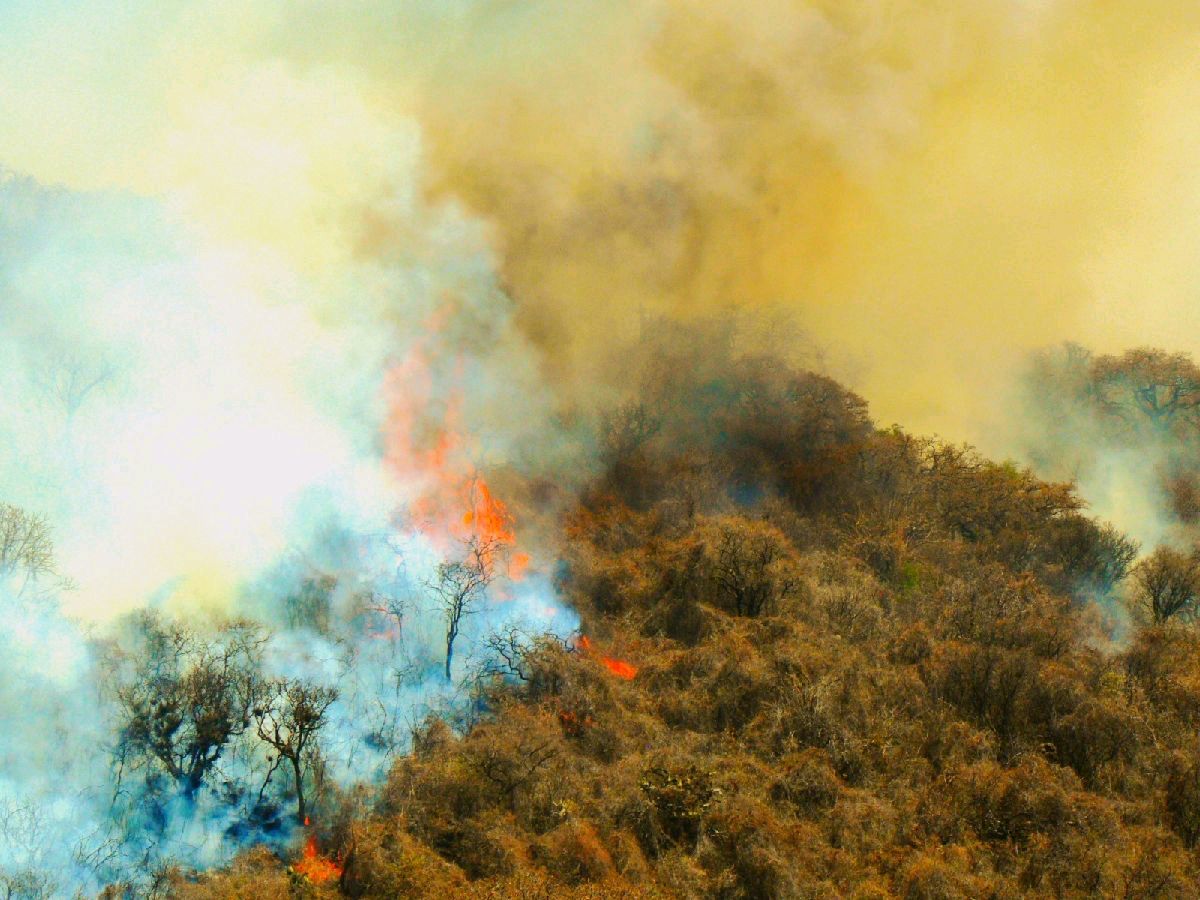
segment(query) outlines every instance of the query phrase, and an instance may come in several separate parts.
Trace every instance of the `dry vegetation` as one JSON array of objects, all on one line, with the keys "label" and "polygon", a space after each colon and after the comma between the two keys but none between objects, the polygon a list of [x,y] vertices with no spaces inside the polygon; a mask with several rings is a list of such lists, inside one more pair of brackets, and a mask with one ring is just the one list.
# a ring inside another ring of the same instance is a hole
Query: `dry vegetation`
[{"label": "dry vegetation", "polygon": [[[481,690],[486,713],[465,730],[435,719],[423,725],[379,794],[346,794],[320,824],[320,846],[343,870],[320,886],[268,853],[251,852],[226,871],[193,880],[176,874],[167,889],[178,897],[716,897],[723,898],[1196,897],[1200,830],[1200,636],[1190,623],[1197,583],[1190,556],[1155,554],[1129,579],[1138,549],[1111,528],[1087,519],[1073,490],[960,448],[873,427],[862,401],[829,380],[763,359],[719,358],[709,374],[667,357],[639,388],[639,401],[609,414],[602,428],[603,468],[565,515],[561,591],[581,614],[590,645],[496,636],[507,655]],[[1141,611],[1122,645],[1110,643],[1107,619],[1127,595]],[[606,655],[637,667],[632,679],[602,663]],[[1160,614],[1174,602],[1188,615]]]}]

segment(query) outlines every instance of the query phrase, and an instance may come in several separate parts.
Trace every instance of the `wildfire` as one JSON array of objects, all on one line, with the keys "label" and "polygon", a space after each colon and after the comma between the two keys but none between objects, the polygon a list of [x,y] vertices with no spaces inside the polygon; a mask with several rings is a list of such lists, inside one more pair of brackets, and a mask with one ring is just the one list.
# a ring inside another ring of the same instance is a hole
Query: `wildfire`
[{"label": "wildfire", "polygon": [[618,677],[627,680],[632,680],[636,675],[638,671],[637,667],[625,661],[609,657],[601,657],[600,662],[611,672]]},{"label": "wildfire", "polygon": [[[409,512],[418,525],[434,542],[444,543],[447,556],[455,552],[451,542],[481,541],[505,560],[505,572],[512,581],[522,579],[530,566],[529,554],[518,551],[514,518],[473,465],[470,443],[462,425],[463,393],[452,389],[440,398],[435,390],[427,352],[419,345],[390,370],[384,389],[389,411],[386,433],[386,456],[390,467],[407,482],[425,485],[419,496],[409,504]],[[431,330],[437,330],[441,321],[430,321]]]},{"label": "wildfire", "polygon": [[467,536],[474,536],[483,541],[511,551],[508,560],[507,575],[514,580],[522,579],[531,559],[528,554],[516,551],[515,522],[503,502],[496,498],[482,477],[475,475],[468,486],[470,507],[463,517],[462,524]]},{"label": "wildfire", "polygon": [[[625,680],[632,680],[637,674],[638,668],[627,661],[612,657],[601,655],[594,657],[614,675]],[[594,650],[592,642],[585,635],[580,635],[576,643],[577,648],[591,655]]]},{"label": "wildfire", "polygon": [[[296,872],[304,876],[314,883],[321,884],[340,877],[343,872],[343,867],[335,861],[319,853],[317,846],[315,834],[310,831],[307,837],[302,857],[293,867]],[[304,826],[310,828],[310,819],[305,817]]]}]

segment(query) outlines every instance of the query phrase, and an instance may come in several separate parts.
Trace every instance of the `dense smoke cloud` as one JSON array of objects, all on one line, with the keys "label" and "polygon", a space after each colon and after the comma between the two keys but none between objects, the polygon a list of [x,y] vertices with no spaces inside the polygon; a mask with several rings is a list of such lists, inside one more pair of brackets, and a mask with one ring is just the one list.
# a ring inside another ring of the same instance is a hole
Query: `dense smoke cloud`
[{"label": "dense smoke cloud", "polygon": [[[13,174],[2,187],[4,333],[8,405],[0,424],[11,448],[2,482],[8,501],[43,512],[58,526],[63,566],[79,584],[79,605],[100,616],[134,604],[175,576],[196,575],[193,589],[225,591],[231,576],[259,569],[301,534],[290,533],[298,507],[323,490],[333,506],[380,527],[424,472],[389,472],[381,465],[389,407],[412,408],[409,429],[440,423],[452,393],[466,433],[478,436],[475,459],[510,461],[522,436],[536,432],[547,410],[532,354],[511,323],[511,303],[496,281],[492,252],[481,224],[451,205],[426,205],[420,199],[419,137],[413,123],[378,128],[336,85],[295,79],[271,67],[253,72],[200,116],[202,131],[213,117],[225,122],[223,159],[174,154],[170,163],[191,174],[164,201],[46,189]],[[418,353],[422,368],[387,396],[386,374]],[[366,223],[393,231],[365,254],[359,250]],[[239,183],[222,193],[222,178]],[[370,187],[355,192],[353,178]]]},{"label": "dense smoke cloud", "polygon": [[[279,630],[264,659],[269,671],[340,685],[329,738],[338,775],[378,768],[369,732],[398,726],[359,713],[385,687],[410,719],[442,696],[432,647],[440,640],[436,609],[409,607],[415,678],[397,683],[387,640],[363,639],[363,596],[416,597],[459,542],[457,505],[478,467],[571,472],[573,407],[613,389],[610,348],[654,316],[690,318],[735,308],[803,329],[826,367],[872,400],[876,417],[1009,453],[1029,450],[1012,378],[1025,351],[1069,337],[1105,351],[1140,342],[1179,346],[1195,329],[1196,126],[1177,113],[1193,106],[1200,84],[1190,63],[1200,16],[1194,3],[1081,0],[897,0],[849,5],[841,0],[509,2],[420,0],[339,4],[173,2],[86,9],[20,0],[0,9],[0,379],[1,500],[46,516],[55,530],[60,581],[36,596],[8,586],[10,644],[61,647],[62,665],[16,653],[11,680],[41,686],[17,734],[71,732],[72,741],[95,745],[109,732],[102,703],[85,703],[100,639],[87,629],[149,607],[191,620],[249,613]],[[13,741],[4,749],[7,803],[110,838],[103,765],[78,767],[54,783],[87,798],[83,814],[33,774],[37,745]],[[563,633],[572,626],[536,565],[496,606]],[[1099,463],[1080,474],[1102,513],[1143,523],[1134,492]],[[323,578],[333,585],[324,632],[283,607]],[[30,848],[0,866],[67,866]],[[761,328],[744,340],[788,346],[776,329]],[[84,838],[60,833],[47,846],[76,848]],[[176,811],[181,834],[198,820],[191,809]],[[195,863],[229,852],[205,844]]]},{"label": "dense smoke cloud", "polygon": [[[517,302],[519,324],[551,358],[560,383],[588,390],[598,352],[614,334],[633,331],[643,310],[684,315],[730,306],[787,308],[830,350],[830,366],[871,398],[880,418],[1002,449],[989,424],[1005,403],[995,393],[1021,350],[1069,338],[1109,351],[1134,343],[1176,344],[1194,323],[1194,127],[1182,116],[1198,89],[1187,61],[1199,22],[1192,4],[1005,1],[967,4],[901,0],[868,4],[781,0],[752,7],[705,2],[413,3],[341,6],[257,4],[231,11],[216,3],[130,9],[99,26],[83,17],[64,24],[52,9],[8,12],[8,41],[71,49],[64,67],[58,54],[11,54],[2,158],[49,181],[130,185],[151,192],[205,172],[176,164],[178,155],[209,160],[222,174],[203,191],[234,211],[228,195],[267,184],[279,211],[292,209],[286,163],[269,147],[248,148],[226,139],[237,121],[203,112],[264,61],[336,89],[332,105],[294,95],[300,130],[340,139],[369,165],[378,134],[345,109],[357,106],[388,125],[415,117],[422,125],[438,190],[471,205],[495,225],[501,273]],[[371,191],[354,162],[337,173],[338,191]],[[30,97],[49,84],[72,88],[54,91],[54,116]]]},{"label": "dense smoke cloud", "polygon": [[1164,543],[1186,549],[1194,545],[1200,508],[1197,504],[1196,408],[1200,403],[1200,371],[1188,355],[1138,347],[1119,355],[1098,355],[1077,344],[1067,344],[1033,354],[1023,372],[1020,406],[1023,414],[1009,423],[1010,436],[1021,455],[1047,477],[1075,482],[1097,515],[1117,523],[1147,550]]}]

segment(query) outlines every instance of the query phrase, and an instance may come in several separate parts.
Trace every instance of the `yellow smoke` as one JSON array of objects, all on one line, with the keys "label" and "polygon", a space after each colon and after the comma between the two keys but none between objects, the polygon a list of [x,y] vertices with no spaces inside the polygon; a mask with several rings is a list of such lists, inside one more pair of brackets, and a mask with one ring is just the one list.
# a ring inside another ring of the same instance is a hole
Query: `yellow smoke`
[{"label": "yellow smoke", "polygon": [[[54,182],[121,185],[181,197],[213,228],[279,246],[300,265],[377,252],[378,204],[404,182],[462,202],[491,223],[504,283],[519,305],[518,319],[563,387],[585,391],[614,340],[635,331],[644,312],[688,316],[729,308],[784,311],[823,349],[830,368],[866,394],[879,418],[1000,449],[992,432],[1016,358],[1028,348],[1071,338],[1106,350],[1143,342],[1199,351],[1196,260],[1200,258],[1200,126],[1192,113],[1200,96],[1200,7],[1189,0],[675,0],[546,2],[282,4],[187,4],[170,15],[130,12],[89,39],[72,23],[68,64],[58,75],[44,49],[0,71],[11,124],[0,138],[0,160]],[[34,22],[22,31],[31,42],[52,32]]]},{"label": "yellow smoke", "polygon": [[483,68],[432,80],[423,115],[444,187],[501,224],[505,275],[525,307],[524,322],[576,374],[615,335],[629,330],[642,310],[688,315],[728,306],[786,308],[828,351],[833,367],[863,390],[881,419],[989,443],[988,427],[999,415],[1000,391],[1018,353],[1029,347],[1070,338],[1109,348],[1150,341],[1196,350],[1194,298],[1199,241],[1195,126],[1197,7],[1187,3],[770,2],[750,4],[677,1],[657,5],[654,16],[621,9],[625,28],[593,27],[585,14],[560,54],[535,53],[505,72],[489,71],[489,63],[511,65],[508,53],[481,54]]}]

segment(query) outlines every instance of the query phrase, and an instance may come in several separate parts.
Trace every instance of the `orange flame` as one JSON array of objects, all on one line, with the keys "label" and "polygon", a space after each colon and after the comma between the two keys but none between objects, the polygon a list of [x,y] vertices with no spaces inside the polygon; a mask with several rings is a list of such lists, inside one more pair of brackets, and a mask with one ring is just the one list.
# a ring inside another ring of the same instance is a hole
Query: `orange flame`
[{"label": "orange flame", "polygon": [[514,519],[501,500],[495,496],[483,478],[475,475],[468,486],[470,505],[462,520],[463,533],[459,537],[463,539],[474,537],[485,543],[509,551],[507,573],[510,579],[517,580],[523,577],[531,559],[527,553],[513,551],[517,543]]},{"label": "orange flame", "polygon": [[[471,463],[471,448],[462,427],[462,392],[451,391],[445,399],[437,397],[425,348],[418,346],[390,370],[383,388],[389,411],[384,446],[389,467],[408,484],[416,483],[422,487],[417,498],[409,503],[409,511],[419,528],[449,555],[455,550],[450,544],[476,539],[506,559],[506,573],[511,580],[522,579],[530,566],[530,555],[518,551],[514,518]],[[441,325],[436,319],[429,322],[431,334]]]},{"label": "orange flame", "polygon": [[632,680],[637,674],[639,668],[625,661],[609,657],[601,657],[600,662],[613,674],[620,678],[627,680]]},{"label": "orange flame", "polygon": [[[310,832],[306,840],[302,858],[293,866],[294,870],[316,884],[321,884],[341,877],[344,868],[337,862],[319,853],[315,834]],[[306,828],[310,828],[310,819],[306,816],[304,822]]]},{"label": "orange flame", "polygon": [[[598,655],[597,659],[605,668],[618,677],[627,680],[632,680],[638,673],[638,667],[624,660],[602,655]],[[575,645],[586,653],[591,654],[594,648],[592,642],[587,636],[580,635]]]}]

